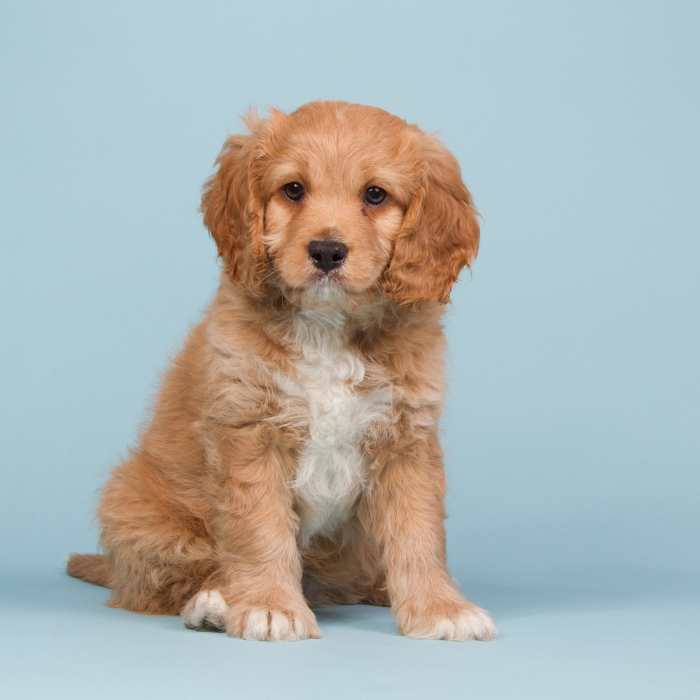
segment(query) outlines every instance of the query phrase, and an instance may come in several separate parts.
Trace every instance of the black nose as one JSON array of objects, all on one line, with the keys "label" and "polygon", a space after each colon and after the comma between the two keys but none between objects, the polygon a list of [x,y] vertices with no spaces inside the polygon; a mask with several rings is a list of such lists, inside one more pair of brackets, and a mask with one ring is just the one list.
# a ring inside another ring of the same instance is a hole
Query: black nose
[{"label": "black nose", "polygon": [[343,243],[333,240],[314,240],[309,243],[308,249],[309,255],[315,266],[324,272],[327,273],[341,266],[347,255],[348,249]]}]

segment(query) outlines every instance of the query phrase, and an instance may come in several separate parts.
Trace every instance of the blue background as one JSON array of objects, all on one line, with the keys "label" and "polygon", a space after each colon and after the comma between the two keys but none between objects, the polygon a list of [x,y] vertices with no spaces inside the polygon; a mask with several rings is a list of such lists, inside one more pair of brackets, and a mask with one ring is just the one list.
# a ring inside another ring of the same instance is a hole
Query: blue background
[{"label": "blue background", "polygon": [[[205,2],[4,2],[0,5],[0,163],[1,459],[0,524],[2,529],[0,667],[4,683],[21,695],[124,697],[124,693],[220,697],[374,697],[697,697],[699,640],[700,368],[699,84],[698,4],[690,2]],[[211,296],[217,281],[216,255],[198,216],[199,190],[226,135],[241,129],[239,117],[249,106],[292,108],[317,97],[374,103],[438,133],[458,157],[483,217],[482,250],[472,275],[463,275],[449,313],[449,400],[442,428],[449,476],[449,544],[452,569],[467,594],[492,611],[503,633],[495,644],[416,642],[398,637],[387,610],[333,609],[319,614],[324,640],[299,644],[263,645],[185,631],[177,618],[149,618],[103,608],[106,592],[66,578],[61,572],[68,551],[96,551],[95,506],[107,473],[133,443],[161,373]]]}]

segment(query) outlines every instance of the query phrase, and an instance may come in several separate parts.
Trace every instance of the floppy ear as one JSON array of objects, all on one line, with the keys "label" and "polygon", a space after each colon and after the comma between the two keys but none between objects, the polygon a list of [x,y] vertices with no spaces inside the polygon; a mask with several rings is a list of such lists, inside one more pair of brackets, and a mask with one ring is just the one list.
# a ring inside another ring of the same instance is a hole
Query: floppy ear
[{"label": "floppy ear", "polygon": [[252,293],[260,293],[265,272],[266,262],[262,239],[263,227],[263,207],[252,186],[250,166],[254,156],[255,136],[234,135],[227,140],[216,162],[216,173],[205,183],[201,207],[205,224],[217,245],[218,253],[224,262],[226,271],[231,278]]},{"label": "floppy ear", "polygon": [[407,208],[402,227],[395,241],[392,258],[385,274],[384,288],[386,293],[399,303],[407,303],[429,300],[447,303],[453,285],[463,267],[470,264],[476,256],[479,243],[479,224],[470,193],[462,182],[459,166],[455,158],[434,139],[430,139],[425,156],[425,167],[420,185]]}]

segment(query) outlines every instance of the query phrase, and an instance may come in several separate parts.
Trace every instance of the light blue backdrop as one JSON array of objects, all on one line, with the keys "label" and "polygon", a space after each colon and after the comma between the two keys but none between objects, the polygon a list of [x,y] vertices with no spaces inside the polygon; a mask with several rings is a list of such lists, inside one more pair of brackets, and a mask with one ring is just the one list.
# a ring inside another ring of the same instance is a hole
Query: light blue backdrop
[{"label": "light blue backdrop", "polygon": [[[291,110],[308,99],[332,98],[376,104],[438,133],[459,159],[483,217],[482,248],[473,272],[458,284],[448,322],[450,392],[443,428],[450,487],[448,500],[451,566],[465,589],[497,615],[504,639],[488,647],[420,646],[390,636],[391,622],[374,611],[338,612],[342,623],[325,620],[338,655],[320,657],[334,687],[350,693],[360,677],[362,692],[396,690],[386,673],[407,683],[397,696],[431,692],[431,680],[412,676],[420,662],[450,669],[448,689],[484,697],[688,689],[699,607],[690,599],[700,573],[700,139],[698,4],[681,2],[2,2],[0,6],[0,525],[6,610],[16,615],[24,646],[9,636],[20,685],[38,658],[57,675],[51,690],[82,687],[87,692],[91,675],[139,638],[145,649],[169,643],[162,673],[185,647],[188,655],[176,664],[183,675],[171,692],[197,687],[198,664],[243,653],[240,644],[214,635],[180,635],[178,621],[150,621],[99,608],[104,595],[59,575],[67,552],[95,550],[97,490],[133,441],[161,374],[188,329],[199,317],[217,283],[215,252],[197,213],[200,188],[226,135],[241,128],[239,117],[251,105]],[[69,631],[79,611],[75,649],[97,644],[94,659],[83,660],[84,687],[73,679],[43,640],[47,614]],[[301,651],[260,652],[245,646],[246,663],[261,664],[262,679],[248,678],[251,690],[279,698],[260,653],[296,669],[286,690],[310,697],[328,690],[317,675],[300,677],[296,660]],[[139,665],[142,687],[161,688],[161,676]],[[399,666],[376,670],[376,659],[388,654]]]}]

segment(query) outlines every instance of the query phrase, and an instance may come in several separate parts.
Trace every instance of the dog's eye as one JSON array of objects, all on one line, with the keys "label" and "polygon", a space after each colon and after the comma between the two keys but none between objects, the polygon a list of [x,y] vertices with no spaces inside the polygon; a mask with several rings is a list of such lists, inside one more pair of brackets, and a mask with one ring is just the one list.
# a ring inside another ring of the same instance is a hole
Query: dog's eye
[{"label": "dog's eye", "polygon": [[299,201],[303,197],[305,192],[304,187],[300,182],[294,181],[283,185],[282,190],[287,198],[293,201]]},{"label": "dog's eye", "polygon": [[368,204],[372,206],[376,206],[382,203],[385,199],[387,195],[386,191],[380,187],[374,186],[370,186],[365,190],[364,197],[364,201]]}]

